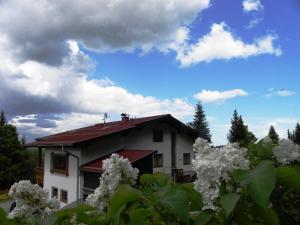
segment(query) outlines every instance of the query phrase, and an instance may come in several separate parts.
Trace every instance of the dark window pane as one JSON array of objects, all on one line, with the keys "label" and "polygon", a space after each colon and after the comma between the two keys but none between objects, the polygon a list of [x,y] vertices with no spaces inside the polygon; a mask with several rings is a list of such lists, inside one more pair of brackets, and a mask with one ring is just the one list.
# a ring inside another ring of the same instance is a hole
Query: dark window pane
[{"label": "dark window pane", "polygon": [[183,156],[183,161],[184,165],[190,165],[191,163],[191,158],[190,153],[184,153]]},{"label": "dark window pane", "polygon": [[161,154],[155,154],[154,157],[154,167],[162,167],[163,165],[163,155]]},{"label": "dark window pane", "polygon": [[68,192],[64,190],[61,190],[61,199],[60,197],[61,202],[63,202],[67,204],[68,202]]},{"label": "dark window pane", "polygon": [[54,187],[52,187],[52,195],[51,195],[53,199],[54,197],[58,198],[58,189]]},{"label": "dark window pane", "polygon": [[153,130],[153,142],[163,142],[163,131],[161,130]]},{"label": "dark window pane", "polygon": [[63,172],[66,168],[66,156],[64,155],[54,155],[53,158],[53,169],[56,170],[63,170]]}]

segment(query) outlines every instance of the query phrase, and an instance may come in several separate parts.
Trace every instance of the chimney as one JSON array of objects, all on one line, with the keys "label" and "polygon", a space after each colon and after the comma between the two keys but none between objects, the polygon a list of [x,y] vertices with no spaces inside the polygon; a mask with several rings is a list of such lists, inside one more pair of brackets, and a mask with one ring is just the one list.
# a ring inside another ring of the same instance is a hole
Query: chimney
[{"label": "chimney", "polygon": [[129,114],[123,113],[121,115],[122,121],[129,121]]}]

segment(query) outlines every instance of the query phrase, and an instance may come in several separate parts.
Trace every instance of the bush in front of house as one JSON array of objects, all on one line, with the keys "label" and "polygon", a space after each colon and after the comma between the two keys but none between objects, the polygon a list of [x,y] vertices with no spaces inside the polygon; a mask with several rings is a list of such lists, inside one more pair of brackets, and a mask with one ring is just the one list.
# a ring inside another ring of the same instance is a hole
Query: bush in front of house
[{"label": "bush in front of house", "polygon": [[[247,149],[241,148],[234,144],[227,145],[217,149],[211,147],[207,141],[198,138],[194,144],[195,158],[193,162],[193,167],[198,176],[194,184],[174,184],[171,177],[164,174],[145,174],[140,177],[138,186],[131,180],[127,183],[122,179],[117,179],[113,189],[113,194],[107,197],[108,203],[105,208],[99,208],[87,205],[81,205],[76,208],[63,210],[56,213],[57,218],[55,224],[78,224],[129,225],[171,225],[175,224],[182,225],[196,225],[241,224],[257,225],[300,224],[300,211],[299,203],[300,183],[300,171],[299,167],[300,153],[300,147],[289,140],[281,140],[277,146],[265,139]],[[126,174],[126,167],[118,168],[118,174]],[[114,167],[119,163],[111,164],[110,170],[115,171]]]}]

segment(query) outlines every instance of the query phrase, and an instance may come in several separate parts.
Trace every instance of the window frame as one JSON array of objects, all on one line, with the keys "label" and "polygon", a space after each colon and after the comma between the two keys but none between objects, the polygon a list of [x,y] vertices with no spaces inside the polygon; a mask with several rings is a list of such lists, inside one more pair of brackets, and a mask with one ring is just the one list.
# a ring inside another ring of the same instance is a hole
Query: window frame
[{"label": "window frame", "polygon": [[[60,201],[66,204],[68,204],[68,191],[63,189],[60,189]],[[67,193],[66,194],[66,199],[63,199],[63,195],[64,197],[63,192]]]},{"label": "window frame", "polygon": [[[54,198],[58,199],[59,191],[60,190],[56,187],[52,186],[51,189],[51,197],[53,198],[56,197]],[[56,190],[56,196],[54,196],[54,194],[53,195],[55,188]]]},{"label": "window frame", "polygon": [[[51,167],[50,171],[51,173],[55,173],[64,174],[66,176],[70,175],[69,174],[69,154],[67,153],[63,153],[65,154],[59,153],[51,152]],[[64,169],[55,168],[54,166],[55,161],[55,157],[64,157],[65,159],[65,165]]]},{"label": "window frame", "polygon": [[[153,155],[153,168],[158,168],[163,167],[163,154],[161,153],[157,153]],[[158,161],[156,160],[159,160],[155,157],[160,157],[161,159],[161,163],[157,163]]]},{"label": "window frame", "polygon": [[[191,153],[183,153],[183,165],[191,165]],[[188,161],[186,161],[187,158],[186,157],[188,154]]]},{"label": "window frame", "polygon": [[160,129],[154,129],[152,132],[152,136],[153,142],[155,142],[162,143],[164,140],[164,131]]}]

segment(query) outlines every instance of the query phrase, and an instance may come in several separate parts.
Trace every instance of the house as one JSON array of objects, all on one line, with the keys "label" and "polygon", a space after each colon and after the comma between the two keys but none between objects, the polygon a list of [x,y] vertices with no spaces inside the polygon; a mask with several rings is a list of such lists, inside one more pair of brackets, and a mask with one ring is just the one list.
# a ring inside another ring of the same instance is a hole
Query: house
[{"label": "house", "polygon": [[141,174],[144,173],[163,172],[174,176],[179,174],[184,175],[189,175],[193,174],[191,165],[192,151],[192,146],[196,137],[196,132],[192,129],[169,114],[139,118],[131,118],[123,113],[121,121],[102,123],[41,138],[27,145],[29,147],[37,147],[39,150],[39,163],[36,173],[38,183],[49,190],[52,197],[57,197],[61,202],[63,206],[84,198],[93,191],[99,184],[99,178],[101,174],[102,165],[102,161],[113,153],[117,153],[128,159],[133,165],[139,169]]}]

